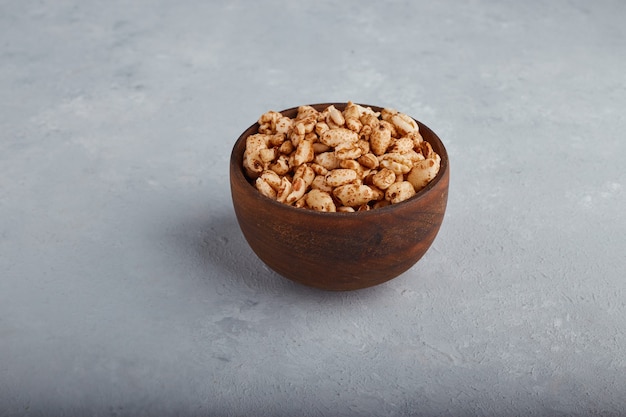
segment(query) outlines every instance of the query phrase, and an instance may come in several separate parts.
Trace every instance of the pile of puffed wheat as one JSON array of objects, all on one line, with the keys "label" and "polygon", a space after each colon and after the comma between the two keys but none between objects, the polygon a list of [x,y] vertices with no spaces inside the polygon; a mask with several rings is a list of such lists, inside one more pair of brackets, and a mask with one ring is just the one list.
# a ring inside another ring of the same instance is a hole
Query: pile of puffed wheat
[{"label": "pile of puffed wheat", "polygon": [[349,102],[344,110],[340,111],[332,105],[320,112],[310,106],[299,106],[295,119],[291,119],[275,111],[269,111],[260,116],[258,133],[247,137],[243,161],[245,171],[256,187],[262,194],[279,202],[297,207],[327,212],[353,212],[373,209],[405,201],[426,186],[438,173],[440,166],[440,157],[422,137],[417,124],[412,118],[395,110],[386,108],[377,113],[370,108]]}]

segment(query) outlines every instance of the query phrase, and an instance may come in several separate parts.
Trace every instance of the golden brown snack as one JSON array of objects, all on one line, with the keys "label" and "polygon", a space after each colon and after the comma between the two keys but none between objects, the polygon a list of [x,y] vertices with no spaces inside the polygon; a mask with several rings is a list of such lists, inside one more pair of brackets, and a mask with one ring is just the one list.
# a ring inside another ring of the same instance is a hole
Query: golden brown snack
[{"label": "golden brown snack", "polygon": [[259,133],[248,137],[242,163],[246,173],[260,193],[269,198],[295,207],[330,212],[354,212],[373,209],[399,203],[411,197],[424,187],[437,175],[440,165],[440,158],[420,135],[418,123],[407,115],[388,107],[377,113],[370,108],[349,102],[342,112],[332,105],[319,112],[311,106],[300,106],[293,120],[274,111],[265,112],[259,119]]}]

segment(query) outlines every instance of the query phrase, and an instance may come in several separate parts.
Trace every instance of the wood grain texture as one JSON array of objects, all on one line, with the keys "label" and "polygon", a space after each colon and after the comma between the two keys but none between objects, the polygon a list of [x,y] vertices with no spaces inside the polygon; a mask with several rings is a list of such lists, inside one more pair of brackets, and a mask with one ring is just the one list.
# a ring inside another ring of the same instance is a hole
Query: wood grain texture
[{"label": "wood grain texture", "polygon": [[[233,204],[238,222],[244,236],[251,248],[262,261],[282,276],[305,285],[322,289],[338,291],[360,289],[380,284],[396,277],[414,265],[427,251],[436,237],[443,220],[446,208],[449,183],[449,159],[444,145],[434,132],[418,121],[422,136],[441,157],[441,167],[437,177],[430,182],[427,187],[405,202],[364,212],[350,213],[324,213],[295,208],[269,199],[259,193],[244,174],[242,163],[246,137],[257,132],[258,124],[251,125],[235,142],[230,161],[230,181]],[[331,104],[342,110],[346,103],[325,103],[312,105],[320,111]],[[295,117],[297,107],[280,112],[289,117]],[[380,107],[368,106],[379,112]]]}]

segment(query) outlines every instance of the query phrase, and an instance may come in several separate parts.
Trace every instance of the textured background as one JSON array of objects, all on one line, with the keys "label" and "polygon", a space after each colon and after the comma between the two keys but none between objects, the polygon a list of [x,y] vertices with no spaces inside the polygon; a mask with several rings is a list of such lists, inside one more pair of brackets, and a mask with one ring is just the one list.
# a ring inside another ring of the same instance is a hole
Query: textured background
[{"label": "textured background", "polygon": [[[378,1],[164,1],[0,0],[0,416],[76,415],[367,416],[626,415],[626,203],[626,28],[625,1]],[[444,224],[432,248],[418,264],[397,279],[371,289],[347,293],[327,293],[293,284],[264,267],[247,246],[235,221],[228,187],[228,161],[235,138],[264,112],[309,103],[347,100],[397,108],[428,124],[444,140],[451,158],[450,200]]]}]

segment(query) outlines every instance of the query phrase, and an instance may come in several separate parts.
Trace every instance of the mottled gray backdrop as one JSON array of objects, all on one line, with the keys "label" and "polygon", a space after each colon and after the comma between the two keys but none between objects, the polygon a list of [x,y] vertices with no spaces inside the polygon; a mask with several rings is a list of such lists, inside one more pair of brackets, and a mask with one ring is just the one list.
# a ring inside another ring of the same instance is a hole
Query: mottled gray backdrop
[{"label": "mottled gray backdrop", "polygon": [[[626,167],[626,2],[618,0],[498,1],[166,1],[0,0],[0,415],[185,416],[514,416],[626,415]],[[445,141],[451,160],[450,200],[444,224],[432,248],[417,265],[392,282],[356,293],[328,293],[295,285],[267,269],[251,252],[236,224],[228,187],[228,161],[235,138],[264,112],[309,103],[347,100],[397,108],[428,124]]]}]

